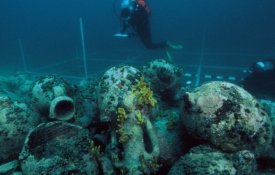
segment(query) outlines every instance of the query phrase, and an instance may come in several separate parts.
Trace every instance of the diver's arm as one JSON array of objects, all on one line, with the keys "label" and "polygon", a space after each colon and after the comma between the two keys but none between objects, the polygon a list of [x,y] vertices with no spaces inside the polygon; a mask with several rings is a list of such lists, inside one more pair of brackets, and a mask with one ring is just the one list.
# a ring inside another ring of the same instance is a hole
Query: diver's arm
[{"label": "diver's arm", "polygon": [[122,24],[121,34],[128,35],[126,36],[130,38],[131,37],[135,37],[136,35],[135,31],[131,25],[130,26],[129,21],[123,21]]},{"label": "diver's arm", "polygon": [[130,23],[129,25],[130,16],[126,17],[122,17],[124,15],[121,15],[120,21],[121,23],[121,28],[120,33],[115,34],[114,36],[123,37],[129,37],[132,35],[130,34],[129,33]]},{"label": "diver's arm", "polygon": [[127,31],[129,27],[129,25],[126,21],[122,20],[121,19],[122,27],[122,28],[119,33],[114,34],[114,36],[121,37],[129,37],[129,33],[128,35]]},{"label": "diver's arm", "polygon": [[120,32],[123,33],[127,33],[127,31],[129,27],[129,25],[128,20],[122,19],[121,21],[121,25],[122,27]]},{"label": "diver's arm", "polygon": [[131,27],[130,22],[133,10],[133,0],[124,0],[122,4],[122,8],[120,16],[121,28],[120,33],[114,35],[117,36],[124,37],[128,37],[132,35],[130,33],[129,35],[130,27]]}]

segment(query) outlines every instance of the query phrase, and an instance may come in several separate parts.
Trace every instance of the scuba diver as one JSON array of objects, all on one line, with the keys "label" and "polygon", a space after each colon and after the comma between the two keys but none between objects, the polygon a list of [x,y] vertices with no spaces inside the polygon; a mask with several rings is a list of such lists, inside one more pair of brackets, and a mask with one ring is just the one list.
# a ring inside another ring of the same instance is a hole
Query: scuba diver
[{"label": "scuba diver", "polygon": [[123,0],[121,6],[121,11],[120,16],[122,25],[122,29],[121,33],[116,34],[113,36],[123,37],[127,37],[138,36],[147,49],[170,49],[168,48],[177,49],[182,49],[182,45],[175,45],[168,41],[158,42],[160,43],[155,43],[152,41],[150,25],[150,20],[149,20],[151,13],[151,11],[146,0]]},{"label": "scuba diver", "polygon": [[264,98],[271,98],[275,99],[275,60],[273,59],[268,59],[264,60],[258,61],[251,66],[248,70],[248,74],[243,80],[241,83],[244,89],[245,89],[257,97]]}]

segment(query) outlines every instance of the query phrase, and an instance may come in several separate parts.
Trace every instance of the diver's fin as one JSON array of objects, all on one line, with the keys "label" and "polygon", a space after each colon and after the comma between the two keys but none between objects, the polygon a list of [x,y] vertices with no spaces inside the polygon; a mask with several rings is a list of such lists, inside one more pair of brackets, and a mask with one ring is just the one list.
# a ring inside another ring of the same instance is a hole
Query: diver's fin
[{"label": "diver's fin", "polygon": [[180,50],[183,49],[183,46],[179,44],[172,44],[172,43],[168,41],[167,43],[168,47],[168,48],[176,50]]},{"label": "diver's fin", "polygon": [[171,55],[170,50],[179,50],[183,49],[183,46],[179,44],[172,44],[171,42],[167,41],[167,46],[166,50],[167,62],[168,60],[171,64],[173,61],[173,59]]}]

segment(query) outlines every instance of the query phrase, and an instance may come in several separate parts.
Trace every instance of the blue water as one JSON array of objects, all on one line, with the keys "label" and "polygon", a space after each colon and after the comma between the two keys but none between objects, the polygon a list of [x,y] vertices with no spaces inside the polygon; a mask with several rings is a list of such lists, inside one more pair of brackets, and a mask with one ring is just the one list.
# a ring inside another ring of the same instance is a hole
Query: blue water
[{"label": "blue water", "polygon": [[[18,40],[21,39],[23,44],[25,55],[29,69],[35,68],[56,62],[74,58],[81,57],[81,46],[79,26],[79,18],[83,17],[87,58],[95,57],[94,54],[102,55],[104,53],[120,53],[116,56],[122,58],[127,57],[127,50],[146,51],[138,39],[119,39],[111,36],[120,30],[119,22],[117,15],[119,0],[102,0],[98,1],[92,0],[50,0],[44,1],[30,0],[24,1],[16,0],[2,1],[0,3],[0,68],[9,70],[9,67],[17,67],[13,70],[20,70],[22,63],[18,44]],[[224,53],[228,56],[211,56],[207,59],[207,54],[205,54],[204,64],[218,65],[225,66],[229,64],[236,65],[245,66],[261,57],[275,58],[275,25],[274,21],[275,17],[275,0],[251,0],[247,1],[227,0],[213,0],[209,1],[201,0],[149,0],[152,12],[151,20],[152,30],[154,40],[158,41],[166,39],[183,44],[184,50],[179,54],[175,56],[178,64],[196,64],[199,59],[187,56],[183,53]],[[99,58],[105,57],[111,62],[114,58],[110,56],[99,56]],[[202,44],[203,34],[205,38]],[[159,56],[164,53],[158,52]]]}]

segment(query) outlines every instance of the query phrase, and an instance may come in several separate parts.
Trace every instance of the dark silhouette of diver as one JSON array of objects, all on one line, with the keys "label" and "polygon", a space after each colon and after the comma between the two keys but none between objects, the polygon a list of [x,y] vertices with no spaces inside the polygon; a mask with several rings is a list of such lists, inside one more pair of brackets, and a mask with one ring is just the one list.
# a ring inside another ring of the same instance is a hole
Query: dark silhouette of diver
[{"label": "dark silhouette of diver", "polygon": [[248,74],[243,80],[241,83],[244,88],[245,89],[250,92],[254,95],[259,98],[270,98],[275,99],[275,60],[273,59],[263,59],[265,60],[260,60],[254,63],[248,70]]},{"label": "dark silhouette of diver", "polygon": [[173,45],[171,42],[165,41],[157,43],[152,42],[151,32],[150,25],[150,20],[149,20],[151,13],[151,11],[148,5],[145,0],[123,0],[121,6],[121,12],[120,16],[122,24],[122,29],[121,33],[117,34],[115,34],[115,36],[128,37],[136,36],[137,35],[145,46],[146,48],[151,49],[170,49],[168,48],[176,49],[180,49],[183,47],[180,45]]}]

